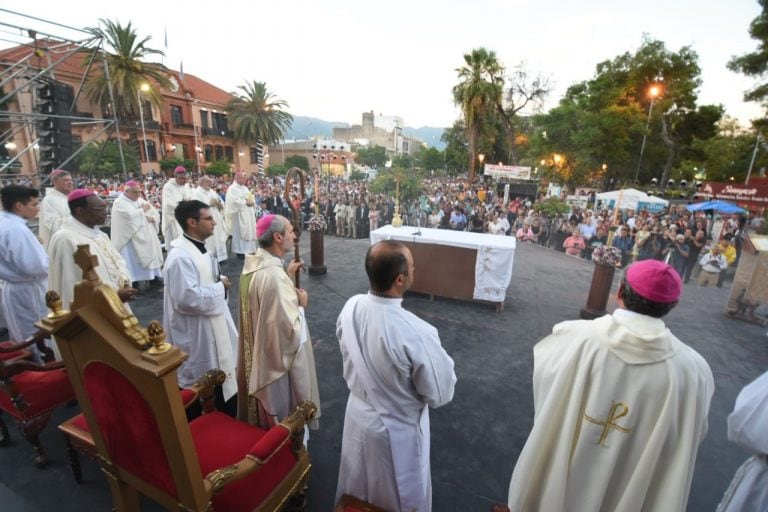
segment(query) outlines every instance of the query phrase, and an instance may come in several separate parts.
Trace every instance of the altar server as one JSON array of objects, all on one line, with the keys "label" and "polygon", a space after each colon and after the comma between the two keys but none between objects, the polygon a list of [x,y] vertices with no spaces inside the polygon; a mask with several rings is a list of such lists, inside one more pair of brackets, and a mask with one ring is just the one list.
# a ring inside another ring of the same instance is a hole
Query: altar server
[{"label": "altar server", "polygon": [[208,176],[202,176],[198,182],[198,187],[193,191],[192,198],[208,204],[212,215],[216,224],[213,235],[205,241],[207,250],[220,262],[227,260],[227,244],[228,234],[226,230],[223,214],[223,204],[220,197],[211,187],[213,180]]},{"label": "altar server", "polygon": [[245,254],[253,253],[256,249],[256,225],[255,198],[246,185],[247,177],[244,172],[238,171],[233,182],[228,189],[225,198],[225,216],[227,232],[232,235],[231,248],[232,252],[238,255],[238,258],[243,259]]},{"label": "altar server", "polygon": [[39,226],[39,237],[46,250],[52,236],[61,226],[64,221],[70,217],[70,213],[67,201],[67,197],[74,187],[74,182],[70,172],[63,170],[54,170],[50,175],[52,188],[48,188],[40,205]]},{"label": "altar server", "polygon": [[349,494],[390,511],[431,511],[430,439],[429,407],[435,408],[449,403],[453,397],[456,380],[453,361],[441,345],[437,329],[401,307],[403,295],[413,283],[415,269],[411,253],[404,245],[393,241],[382,241],[370,247],[364,263],[370,284],[368,295],[356,295],[347,301],[337,321],[337,330],[343,361],[344,378],[350,390],[344,422],[340,470],[336,498]]},{"label": "altar server", "polygon": [[182,166],[176,166],[174,173],[174,179],[169,180],[163,187],[161,196],[162,206],[162,233],[164,238],[166,251],[170,251],[170,246],[171,242],[182,235],[182,230],[174,216],[175,209],[179,202],[183,200],[190,200],[192,191],[187,183],[188,177],[186,168]]}]

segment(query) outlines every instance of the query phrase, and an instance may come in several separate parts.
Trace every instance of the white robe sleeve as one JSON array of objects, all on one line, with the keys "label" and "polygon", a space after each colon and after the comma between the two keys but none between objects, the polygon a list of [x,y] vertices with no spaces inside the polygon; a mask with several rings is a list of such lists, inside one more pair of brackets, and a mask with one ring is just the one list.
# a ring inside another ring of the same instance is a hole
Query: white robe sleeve
[{"label": "white robe sleeve", "polygon": [[421,330],[421,346],[407,346],[406,349],[413,365],[412,376],[415,389],[425,403],[431,407],[436,408],[448,403],[453,399],[455,384],[457,380],[454,369],[454,362],[441,345],[437,330],[430,326]]},{"label": "white robe sleeve", "polygon": [[768,454],[768,372],[766,372],[749,384],[740,392],[737,398],[734,410],[728,417],[728,439],[754,454],[762,455]]},{"label": "white robe sleeve", "polygon": [[164,275],[166,286],[170,286],[174,289],[169,293],[174,310],[187,315],[215,316],[224,314],[227,310],[227,305],[225,298],[225,288],[222,282],[217,282],[209,286],[201,286],[197,278],[198,272],[192,259],[178,257],[168,261]]}]

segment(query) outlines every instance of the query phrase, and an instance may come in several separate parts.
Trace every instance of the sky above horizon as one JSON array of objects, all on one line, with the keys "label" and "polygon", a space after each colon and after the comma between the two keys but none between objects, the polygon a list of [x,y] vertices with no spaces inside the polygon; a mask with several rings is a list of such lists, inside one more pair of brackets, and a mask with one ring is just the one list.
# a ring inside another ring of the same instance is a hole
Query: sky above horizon
[{"label": "sky above horizon", "polygon": [[[273,2],[248,4],[227,0],[212,3],[216,10],[206,9],[191,2],[138,0],[122,3],[39,0],[31,4],[18,0],[4,0],[1,8],[77,28],[95,26],[101,17],[133,24],[141,36],[152,36],[149,46],[165,51],[164,65],[193,74],[229,92],[248,81],[265,81],[269,91],[288,103],[291,114],[359,125],[363,111],[402,118],[407,126],[449,127],[461,114],[452,101],[452,87],[458,82],[456,71],[463,63],[463,55],[480,46],[495,51],[502,64],[511,69],[523,62],[529,73],[549,76],[554,86],[544,110],[554,107],[571,84],[594,77],[595,64],[638,49],[644,35],[663,41],[671,52],[690,45],[698,54],[702,80],[698,104],[724,104],[727,114],[745,123],[763,115],[759,104],[743,102],[743,93],[754,86],[755,80],[727,70],[726,64],[732,56],[754,51],[758,43],[747,34],[750,22],[761,12],[757,0],[693,0],[630,2],[583,0],[577,3],[548,0],[482,0],[453,2],[392,0],[371,5],[347,0]],[[0,11],[0,21],[65,37],[82,38],[78,33]],[[0,49],[24,40],[16,31],[5,25],[0,26]]]}]

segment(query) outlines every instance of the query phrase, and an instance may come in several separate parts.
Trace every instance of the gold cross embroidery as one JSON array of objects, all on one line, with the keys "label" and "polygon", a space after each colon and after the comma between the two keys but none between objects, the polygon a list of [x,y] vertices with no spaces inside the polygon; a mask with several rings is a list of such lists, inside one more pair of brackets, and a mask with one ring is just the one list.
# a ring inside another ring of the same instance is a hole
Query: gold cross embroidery
[{"label": "gold cross embroidery", "polygon": [[604,420],[600,420],[592,417],[584,413],[584,418],[590,422],[604,427],[597,444],[605,446],[605,441],[611,428],[623,433],[630,433],[632,429],[619,426],[615,423],[615,421],[629,414],[629,408],[624,402],[611,402],[611,408],[608,417]]}]

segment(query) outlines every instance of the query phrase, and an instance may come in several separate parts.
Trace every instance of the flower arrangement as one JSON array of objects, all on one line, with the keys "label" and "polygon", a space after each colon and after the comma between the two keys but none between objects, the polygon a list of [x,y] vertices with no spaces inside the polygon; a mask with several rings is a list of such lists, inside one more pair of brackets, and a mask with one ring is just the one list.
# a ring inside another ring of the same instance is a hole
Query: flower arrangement
[{"label": "flower arrangement", "polygon": [[620,267],[622,259],[622,254],[620,249],[616,247],[612,247],[604,245],[596,247],[592,253],[592,261],[597,264],[615,267]]},{"label": "flower arrangement", "polygon": [[326,222],[324,216],[321,214],[313,214],[311,218],[309,219],[308,224],[308,231],[323,231],[326,226]]}]

